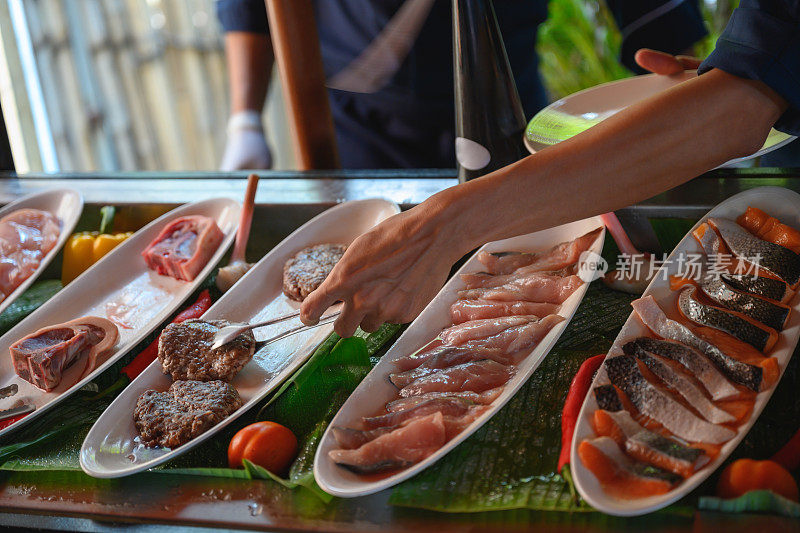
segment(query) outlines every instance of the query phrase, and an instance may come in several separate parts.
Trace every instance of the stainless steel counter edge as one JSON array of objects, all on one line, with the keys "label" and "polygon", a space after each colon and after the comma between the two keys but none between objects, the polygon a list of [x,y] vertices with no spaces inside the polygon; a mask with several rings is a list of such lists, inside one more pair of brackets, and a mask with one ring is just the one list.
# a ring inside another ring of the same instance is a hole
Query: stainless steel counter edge
[{"label": "stainless steel counter edge", "polygon": [[[17,176],[0,174],[0,202],[5,203],[24,195],[53,188],[74,188],[83,193],[86,204],[178,204],[217,196],[237,198],[243,197],[247,172],[227,173],[191,173],[166,172],[162,173],[121,173],[111,176],[97,173]],[[457,183],[454,171],[438,169],[416,169],[412,170],[287,172],[281,171],[262,171],[256,202],[263,205],[332,204],[350,200],[377,197],[387,198],[405,206],[416,205],[434,194]],[[765,185],[777,185],[800,191],[800,169],[735,169],[714,171],[622,211],[631,210],[650,218],[675,217],[686,218],[699,217],[719,202],[743,190]],[[612,180],[606,186],[615,187]],[[552,185],[558,186],[555,177]]]}]

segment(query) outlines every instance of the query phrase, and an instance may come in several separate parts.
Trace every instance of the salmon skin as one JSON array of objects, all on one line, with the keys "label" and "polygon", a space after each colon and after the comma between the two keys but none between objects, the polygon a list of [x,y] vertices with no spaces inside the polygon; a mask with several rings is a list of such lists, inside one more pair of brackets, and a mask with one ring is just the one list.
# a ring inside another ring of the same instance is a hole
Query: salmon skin
[{"label": "salmon skin", "polygon": [[791,310],[788,306],[772,302],[754,295],[738,291],[721,277],[717,279],[708,279],[701,282],[700,287],[709,298],[729,309],[743,314],[775,330],[780,331],[784,328]]},{"label": "salmon skin", "polygon": [[666,384],[677,392],[708,421],[717,424],[735,422],[735,417],[714,405],[705,395],[703,391],[687,376],[673,368],[664,360],[644,350],[634,341],[623,346],[624,353],[635,357],[643,363],[649,370]]},{"label": "salmon skin", "polygon": [[787,284],[780,280],[761,276],[742,274],[729,274],[725,273],[720,276],[723,281],[735,289],[760,296],[784,304],[790,300],[794,293]]},{"label": "salmon skin", "polygon": [[624,499],[637,499],[667,493],[682,479],[680,476],[653,466],[634,461],[623,454],[616,443],[610,437],[599,437],[595,439],[582,441],[578,448],[578,454],[581,461],[595,476],[606,491],[613,496]]},{"label": "salmon skin", "polygon": [[770,350],[777,340],[778,335],[777,331],[766,326],[761,326],[752,319],[743,314],[704,304],[697,300],[695,296],[697,290],[695,286],[687,286],[681,289],[678,301],[678,307],[681,313],[688,319],[698,324],[715,328],[727,333],[763,352]]},{"label": "salmon skin", "polygon": [[714,444],[722,444],[737,435],[733,430],[704,420],[675,400],[664,390],[649,382],[641,372],[635,358],[625,355],[605,359],[604,365],[610,381],[622,390],[639,412],[661,424],[671,433],[680,438],[690,442],[700,442]]},{"label": "salmon skin", "polygon": [[800,253],[800,232],[797,230],[781,222],[758,208],[748,207],[745,213],[741,215],[737,219],[737,223],[759,238],[787,248],[796,253]]},{"label": "salmon skin", "polygon": [[733,253],[740,258],[774,274],[794,288],[800,280],[800,255],[779,245],[759,239],[731,220],[720,218],[709,218],[708,222],[718,233]]},{"label": "salmon skin", "polygon": [[623,411],[623,406],[616,389],[613,385],[607,384],[605,385],[598,386],[593,389],[593,391],[598,408],[607,411],[614,412]]}]

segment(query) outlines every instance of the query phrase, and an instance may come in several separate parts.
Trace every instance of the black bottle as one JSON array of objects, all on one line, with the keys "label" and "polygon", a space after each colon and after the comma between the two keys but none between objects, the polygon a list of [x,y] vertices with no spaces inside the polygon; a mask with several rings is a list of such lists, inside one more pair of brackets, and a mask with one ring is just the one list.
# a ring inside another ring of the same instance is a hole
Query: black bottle
[{"label": "black bottle", "polygon": [[453,0],[453,39],[455,110],[456,120],[456,155],[459,173],[459,181],[463,182],[484,175],[523,158],[528,154],[524,146],[523,137],[526,121],[491,0]]}]

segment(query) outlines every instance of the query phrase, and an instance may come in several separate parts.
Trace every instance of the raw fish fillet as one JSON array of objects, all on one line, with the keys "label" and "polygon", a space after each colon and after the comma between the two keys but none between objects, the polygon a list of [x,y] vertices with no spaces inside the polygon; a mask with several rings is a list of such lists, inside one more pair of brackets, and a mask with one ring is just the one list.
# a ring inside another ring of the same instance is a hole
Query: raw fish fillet
[{"label": "raw fish fillet", "polygon": [[681,480],[680,476],[663,470],[634,461],[623,454],[616,443],[610,437],[600,437],[595,439],[582,441],[579,446],[578,453],[582,463],[595,475],[601,485],[610,495],[623,499],[632,499],[643,498],[667,493]]},{"label": "raw fish fillet", "polygon": [[789,249],[795,253],[800,253],[800,232],[792,227],[782,223],[777,219],[770,216],[760,209],[749,206],[745,213],[736,219],[737,223],[761,239],[784,247]]},{"label": "raw fish fillet", "polygon": [[558,270],[577,262],[582,252],[588,250],[600,234],[603,228],[598,228],[572,241],[562,243],[544,252],[533,253],[511,252],[490,253],[485,251],[478,254],[478,260],[485,265],[490,274],[508,274],[521,267],[531,266],[539,270]]},{"label": "raw fish fillet", "polygon": [[634,358],[623,355],[606,359],[604,365],[610,381],[624,392],[639,412],[661,424],[674,435],[690,442],[700,442],[714,444],[720,444],[728,441],[736,435],[734,430],[705,421],[673,398],[667,391],[649,382],[642,374]]},{"label": "raw fish fillet", "polygon": [[738,290],[743,291],[785,304],[794,296],[794,291],[791,290],[787,284],[780,280],[773,278],[759,276],[740,274],[722,274],[721,279],[730,286]]},{"label": "raw fish fillet", "polygon": [[649,464],[685,477],[689,477],[711,459],[701,449],[689,447],[675,440],[647,430],[634,420],[627,411],[609,412],[602,409],[595,411],[592,422],[595,433],[599,436],[611,437],[627,455],[638,461]]},{"label": "raw fish fillet", "polygon": [[717,424],[735,422],[734,416],[716,406],[705,394],[701,387],[695,384],[689,375],[677,368],[677,364],[646,351],[634,342],[630,342],[623,346],[623,351],[628,355],[634,356],[638,359],[656,376],[668,386],[677,392],[704,418],[708,421]]},{"label": "raw fish fillet", "polygon": [[[761,390],[763,378],[763,368],[742,362],[728,355],[714,345],[700,338],[687,327],[667,317],[651,295],[637,300],[631,304],[645,325],[657,335],[663,338],[677,341],[697,350],[708,358],[729,380],[755,391]],[[736,395],[735,388],[730,395],[720,396],[718,391],[709,390],[715,400]],[[704,380],[703,382],[708,389],[708,384]]]},{"label": "raw fish fillet", "polygon": [[217,225],[214,219],[199,215],[192,215],[178,218],[167,224],[158,236],[142,253],[148,268],[162,275],[167,275],[179,280],[192,281],[203,269],[214,254],[224,239],[224,234]]},{"label": "raw fish fillet", "polygon": [[720,218],[708,218],[708,224],[717,231],[722,239],[731,251],[739,258],[762,268],[776,275],[794,288],[800,280],[800,255],[788,249],[773,243],[759,239],[731,220]]},{"label": "raw fish fillet", "polygon": [[[481,339],[471,340],[459,346],[482,352],[487,351],[494,353],[499,350],[502,354],[511,355],[530,350],[556,325],[565,319],[558,315],[551,315],[536,321],[532,321],[522,325],[509,328],[495,335]],[[487,359],[497,359],[497,356],[488,356]]]},{"label": "raw fish fillet", "polygon": [[577,264],[554,271],[541,271],[534,266],[522,267],[510,274],[500,275],[496,275],[485,272],[480,272],[461,274],[460,276],[465,285],[465,289],[488,288],[495,288],[511,282],[533,276],[544,274],[556,277],[566,277],[577,273]]},{"label": "raw fish fillet", "polygon": [[416,396],[432,392],[458,392],[469,391],[480,393],[504,385],[514,374],[516,368],[487,360],[454,366],[423,377],[400,390],[400,397]]},{"label": "raw fish fillet", "polygon": [[8,296],[37,270],[43,258],[50,252],[57,242],[60,232],[60,224],[57,218],[49,212],[33,209],[19,209],[0,219],[0,302]]},{"label": "raw fish fillet", "polygon": [[333,462],[358,474],[369,474],[408,467],[427,458],[446,443],[447,436],[442,413],[436,413],[415,419],[407,424],[366,443],[355,450],[331,450],[329,456]]},{"label": "raw fish fillet", "polygon": [[697,288],[691,285],[681,288],[678,303],[678,308],[684,317],[698,324],[715,328],[727,333],[763,352],[769,351],[777,341],[778,334],[776,330],[760,324],[753,319],[741,313],[705,304],[696,299]]},{"label": "raw fish fillet", "polygon": [[380,428],[363,430],[338,426],[333,426],[331,429],[336,440],[341,449],[349,450],[358,448],[365,444],[402,426],[402,425],[378,427]]},{"label": "raw fish fillet", "polygon": [[477,299],[479,300],[458,300],[451,305],[450,312],[451,318],[454,324],[458,324],[472,320],[494,318],[519,315],[532,315],[541,317],[557,313],[561,307],[557,304],[521,301],[502,302]]},{"label": "raw fish fillet", "polygon": [[472,340],[481,339],[496,335],[512,327],[519,326],[534,321],[538,321],[538,317],[532,316],[511,316],[507,317],[475,320],[452,326],[443,330],[439,335],[444,344],[454,346],[460,345]]},{"label": "raw fish fillet", "polygon": [[389,412],[401,411],[430,399],[447,397],[452,398],[459,398],[467,401],[473,404],[488,405],[498,398],[504,388],[502,386],[479,393],[469,391],[457,392],[433,392],[411,397],[397,399],[390,402],[386,405],[386,410]]},{"label": "raw fish fillet", "polygon": [[563,277],[541,272],[537,272],[529,276],[512,281],[498,287],[470,289],[459,291],[458,295],[460,299],[471,300],[479,299],[504,302],[521,301],[541,302],[555,304],[561,304],[584,283],[577,275]]},{"label": "raw fish fillet", "polygon": [[390,381],[398,388],[402,388],[420,378],[446,368],[461,364],[489,359],[505,365],[512,364],[511,357],[507,355],[498,355],[492,352],[487,353],[482,351],[469,349],[461,347],[450,347],[450,350],[446,350],[438,353],[416,368],[401,372],[389,374]]},{"label": "raw fish fillet", "polygon": [[472,403],[462,398],[449,396],[429,399],[411,406],[405,409],[387,413],[382,415],[367,417],[363,417],[364,426],[369,429],[399,425],[408,420],[440,411],[443,415],[452,416],[460,416],[467,412]]}]

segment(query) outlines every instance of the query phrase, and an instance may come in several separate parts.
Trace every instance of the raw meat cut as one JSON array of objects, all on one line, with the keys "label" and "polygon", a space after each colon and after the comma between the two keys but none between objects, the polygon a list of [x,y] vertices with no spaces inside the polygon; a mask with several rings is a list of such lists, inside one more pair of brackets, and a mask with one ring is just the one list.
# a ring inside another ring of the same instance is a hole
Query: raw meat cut
[{"label": "raw meat cut", "polygon": [[86,364],[80,379],[92,371],[96,365],[97,357],[104,354],[115,345],[118,337],[117,327],[107,319],[96,317],[83,317],[68,322],[43,328],[17,341],[9,347],[15,371],[21,378],[48,392],[58,386],[62,379],[63,372],[79,358],[86,355]]},{"label": "raw meat cut", "polygon": [[547,251],[535,253],[511,252],[501,252],[497,253],[483,252],[478,253],[478,260],[483,263],[489,273],[497,275],[508,274],[521,267],[531,266],[539,270],[558,270],[577,262],[582,252],[588,250],[603,230],[599,228],[573,240],[559,244]]},{"label": "raw meat cut", "polygon": [[459,298],[468,300],[479,299],[504,302],[515,301],[525,301],[555,304],[561,304],[584,283],[577,274],[564,277],[543,272],[536,272],[528,276],[519,278],[497,287],[480,288],[463,290],[458,293]]},{"label": "raw meat cut", "polygon": [[170,276],[178,280],[192,281],[202,271],[223,241],[225,236],[218,226],[214,219],[199,215],[191,215],[178,218],[167,224],[154,241],[149,244],[142,254],[148,267],[159,274]]},{"label": "raw meat cut", "polygon": [[557,313],[561,307],[556,304],[521,301],[501,302],[478,299],[476,300],[458,300],[451,305],[450,315],[454,325],[473,320],[522,315],[531,315],[542,317]]},{"label": "raw meat cut", "polygon": [[408,397],[433,392],[454,392],[469,391],[479,393],[505,384],[514,374],[514,367],[487,360],[454,366],[423,377],[400,390],[400,397]]},{"label": "raw meat cut", "polygon": [[61,231],[59,220],[49,212],[33,209],[19,209],[0,219],[0,301],[4,300],[10,294],[35,272],[40,265],[42,260],[53,248],[56,244]]}]

